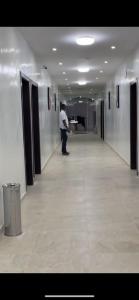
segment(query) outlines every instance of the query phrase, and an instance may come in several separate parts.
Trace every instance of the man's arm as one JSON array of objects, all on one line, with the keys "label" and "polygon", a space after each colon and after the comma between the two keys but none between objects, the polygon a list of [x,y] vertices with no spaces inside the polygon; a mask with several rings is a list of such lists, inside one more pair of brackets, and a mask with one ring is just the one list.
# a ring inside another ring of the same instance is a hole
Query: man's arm
[{"label": "man's arm", "polygon": [[65,127],[66,127],[69,132],[70,130],[66,122],[66,120],[63,120],[63,123]]}]

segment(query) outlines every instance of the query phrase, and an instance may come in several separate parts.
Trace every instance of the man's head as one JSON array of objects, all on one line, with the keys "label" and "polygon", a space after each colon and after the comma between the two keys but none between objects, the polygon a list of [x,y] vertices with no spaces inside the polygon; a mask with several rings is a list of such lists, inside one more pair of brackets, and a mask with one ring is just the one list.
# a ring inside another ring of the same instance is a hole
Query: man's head
[{"label": "man's head", "polygon": [[65,112],[66,108],[66,105],[62,103],[61,106],[61,110],[64,110]]}]

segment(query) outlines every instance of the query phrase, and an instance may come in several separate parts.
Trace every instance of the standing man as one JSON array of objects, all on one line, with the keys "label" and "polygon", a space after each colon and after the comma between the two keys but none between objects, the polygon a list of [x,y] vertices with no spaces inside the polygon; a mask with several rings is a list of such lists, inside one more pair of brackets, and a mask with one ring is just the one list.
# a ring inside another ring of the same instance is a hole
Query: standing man
[{"label": "standing man", "polygon": [[66,147],[68,137],[67,132],[70,132],[68,119],[67,116],[66,111],[65,113],[66,109],[66,105],[65,104],[61,104],[60,118],[59,122],[60,120],[60,129],[61,133],[62,149],[62,154],[65,155],[69,155],[69,152],[67,152]]}]

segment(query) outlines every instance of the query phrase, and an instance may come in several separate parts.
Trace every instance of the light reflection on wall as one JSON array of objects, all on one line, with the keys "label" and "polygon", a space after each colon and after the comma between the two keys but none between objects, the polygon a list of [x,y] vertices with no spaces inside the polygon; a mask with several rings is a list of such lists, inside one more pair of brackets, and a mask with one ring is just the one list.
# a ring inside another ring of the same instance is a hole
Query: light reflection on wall
[{"label": "light reflection on wall", "polygon": [[15,80],[13,81],[11,81],[10,84],[11,87],[17,87],[18,86],[18,82]]},{"label": "light reflection on wall", "polygon": [[6,54],[17,53],[15,54],[20,53],[20,50],[19,49],[11,48],[0,48],[0,53],[2,54]]},{"label": "light reflection on wall", "polygon": [[37,82],[40,88],[41,87],[45,87],[47,85],[42,81],[37,81]]},{"label": "light reflection on wall", "polygon": [[30,76],[40,76],[42,74],[38,73],[30,73]]},{"label": "light reflection on wall", "polygon": [[31,67],[34,65],[32,64],[22,63],[24,64],[21,64],[21,67],[25,68],[24,67],[26,68]]},{"label": "light reflection on wall", "polygon": [[17,74],[17,69],[15,67],[11,66],[7,65],[9,66],[5,65],[0,65],[0,75],[6,75],[12,77],[16,76]]}]

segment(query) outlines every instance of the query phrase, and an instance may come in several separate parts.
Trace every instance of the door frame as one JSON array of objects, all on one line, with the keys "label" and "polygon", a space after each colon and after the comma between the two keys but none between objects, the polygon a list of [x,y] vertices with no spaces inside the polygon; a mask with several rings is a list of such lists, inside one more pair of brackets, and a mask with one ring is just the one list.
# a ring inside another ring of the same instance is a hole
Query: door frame
[{"label": "door frame", "polygon": [[[32,106],[33,120],[33,129],[34,147],[34,152],[35,170],[35,174],[41,174],[41,155],[40,138],[40,126],[39,109],[39,94],[38,85],[33,83],[31,85],[31,102]],[[35,93],[34,98],[35,96],[35,101],[33,101],[33,90],[35,87]],[[34,104],[35,102],[35,106]]]},{"label": "door frame", "polygon": [[104,140],[104,100],[101,100],[100,105],[100,125],[101,135],[101,139]]},{"label": "door frame", "polygon": [[[24,130],[24,126],[23,109],[23,101],[22,84],[22,80],[26,80],[28,82],[29,86],[29,94],[30,108],[30,112],[31,130],[32,134],[31,135],[31,139],[34,138],[34,134],[33,132],[34,128],[32,128],[32,119],[33,109],[32,107],[32,112],[31,114],[32,97],[32,85],[33,85],[38,88],[38,84],[35,82],[21,71],[20,72],[20,79],[21,95],[21,99],[22,113],[23,135],[24,151],[24,158],[25,174],[26,177],[26,162],[25,145],[25,141]],[[35,171],[35,167],[34,169],[34,173],[33,170],[34,165],[33,160],[32,162],[32,175],[33,177],[31,185],[34,184]],[[34,161],[35,163],[34,150],[34,141],[31,141],[32,145],[31,148],[32,154],[32,161],[33,159],[34,157]],[[26,191],[28,185],[26,180],[26,182]]]},{"label": "door frame", "polygon": [[[131,113],[131,86],[134,84],[136,84],[136,110],[137,108],[136,115],[137,118],[136,123],[136,170],[135,168],[137,176],[139,175],[139,155],[138,151],[139,147],[139,129],[138,131],[139,125],[139,106],[138,102],[139,102],[138,96],[139,94],[138,90],[139,86],[139,82],[138,78],[135,78],[135,79],[131,81],[129,87],[130,85],[130,115]],[[131,126],[130,128],[130,168],[131,166]],[[130,127],[131,125],[131,114],[130,116]]]},{"label": "door frame", "polygon": [[139,175],[139,78],[136,78],[137,90],[137,169],[136,171],[138,177]]}]

